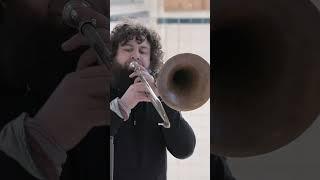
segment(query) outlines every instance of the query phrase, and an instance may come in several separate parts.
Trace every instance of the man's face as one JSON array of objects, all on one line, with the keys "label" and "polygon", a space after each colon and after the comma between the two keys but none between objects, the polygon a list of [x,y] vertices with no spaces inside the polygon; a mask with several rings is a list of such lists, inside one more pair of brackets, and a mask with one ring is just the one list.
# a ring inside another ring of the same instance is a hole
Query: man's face
[{"label": "man's face", "polygon": [[150,63],[150,55],[151,51],[150,48],[150,44],[147,40],[141,41],[143,42],[138,41],[134,36],[134,38],[126,43],[119,43],[116,56],[115,59],[119,65],[120,64],[123,68],[124,67],[128,68],[128,66],[132,61],[136,61],[147,69],[149,69]]}]

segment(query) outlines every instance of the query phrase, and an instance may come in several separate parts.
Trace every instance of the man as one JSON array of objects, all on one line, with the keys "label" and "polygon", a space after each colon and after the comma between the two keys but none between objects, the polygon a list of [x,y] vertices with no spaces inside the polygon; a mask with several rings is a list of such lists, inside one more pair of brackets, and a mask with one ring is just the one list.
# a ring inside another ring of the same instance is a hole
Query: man
[{"label": "man", "polygon": [[[61,12],[66,0],[1,0],[0,37],[1,41],[0,56],[0,77],[1,83],[0,96],[1,101],[0,120],[0,180],[13,179],[65,179],[69,180],[104,179],[109,178],[109,153],[109,129],[105,126],[110,124],[107,112],[108,108],[106,104],[108,96],[110,74],[103,65],[98,65],[95,53],[88,45],[87,41],[74,29],[68,27],[62,23]],[[109,34],[109,25],[106,17],[109,16],[109,8],[106,0],[88,0],[93,9],[87,13],[97,20],[97,29],[107,44]]]},{"label": "man", "polygon": [[171,127],[168,129],[158,125],[162,120],[150,101],[147,90],[137,75],[138,73],[130,71],[128,67],[131,61],[135,61],[139,63],[140,72],[144,75],[156,94],[158,94],[153,75],[157,73],[158,69],[162,62],[162,54],[160,39],[157,33],[138,23],[129,22],[117,25],[113,30],[111,34],[112,58],[114,59],[112,76],[111,101],[110,105],[111,111],[111,134],[114,138],[114,180],[166,180],[167,164],[166,148],[175,157],[181,159],[189,157],[194,151],[196,140],[193,130],[183,118],[180,113],[168,107],[162,103],[171,122]]}]

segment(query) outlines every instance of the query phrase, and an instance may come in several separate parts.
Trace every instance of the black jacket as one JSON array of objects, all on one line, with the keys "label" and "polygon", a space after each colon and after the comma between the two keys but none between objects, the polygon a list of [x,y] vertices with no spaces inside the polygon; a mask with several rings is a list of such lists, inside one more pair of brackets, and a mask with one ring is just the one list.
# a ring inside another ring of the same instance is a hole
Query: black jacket
[{"label": "black jacket", "polygon": [[213,154],[212,153],[210,157],[211,161],[211,167],[210,165],[211,171],[211,180],[235,180],[235,178],[233,177],[231,172],[227,164],[226,159],[225,157],[218,156]]},{"label": "black jacket", "polygon": [[[139,103],[131,112],[129,119],[125,122],[114,113],[111,113],[111,135],[114,136],[114,149],[115,153],[114,158],[114,180],[166,180],[167,164],[166,148],[174,157],[181,159],[189,157],[194,151],[196,141],[193,130],[183,118],[180,113],[168,107],[163,103],[165,109],[171,123],[171,127],[167,129],[157,124],[162,121],[160,117],[151,103]],[[120,97],[116,90],[112,90],[111,98]]]}]

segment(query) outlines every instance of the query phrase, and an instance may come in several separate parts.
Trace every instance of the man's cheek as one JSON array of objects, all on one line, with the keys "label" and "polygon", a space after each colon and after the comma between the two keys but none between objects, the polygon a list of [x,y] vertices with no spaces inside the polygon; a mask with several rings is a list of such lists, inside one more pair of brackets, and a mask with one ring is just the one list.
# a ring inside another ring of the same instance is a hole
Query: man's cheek
[{"label": "man's cheek", "polygon": [[116,61],[119,65],[124,66],[125,64],[125,62],[121,56],[119,58],[119,55],[116,59]]},{"label": "man's cheek", "polygon": [[144,62],[142,63],[144,63],[144,67],[148,69],[149,67],[150,69],[150,59],[146,58],[145,58]]}]

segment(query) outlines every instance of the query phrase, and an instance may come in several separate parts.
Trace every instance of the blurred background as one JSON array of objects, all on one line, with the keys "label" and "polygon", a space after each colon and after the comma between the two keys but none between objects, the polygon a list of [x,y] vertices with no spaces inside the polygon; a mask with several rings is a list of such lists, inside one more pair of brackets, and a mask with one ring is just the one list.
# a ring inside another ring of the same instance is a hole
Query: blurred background
[{"label": "blurred background", "polygon": [[[110,30],[124,18],[131,18],[144,23],[149,27],[157,31],[161,35],[164,54],[164,60],[168,60],[172,56],[185,52],[197,54],[206,60],[210,63],[210,0],[154,0],[150,1],[144,0],[110,0]],[[196,147],[193,156],[183,160],[175,159],[168,151],[168,180],[210,180],[210,104],[209,100],[206,104],[195,110],[187,112],[182,112],[183,116],[192,127],[195,133],[197,141]]]},{"label": "blurred background", "polygon": [[[292,142],[285,146],[275,151],[262,155],[252,157],[242,158],[228,158],[228,162],[231,170],[233,174],[237,180],[309,180],[320,179],[320,173],[319,169],[320,165],[320,154],[319,156],[320,148],[319,138],[320,136],[320,116],[319,116],[310,127],[299,137]],[[314,4],[320,11],[320,0],[311,0]],[[287,126],[290,128],[290,125]],[[299,11],[297,8],[297,12]]]},{"label": "blurred background", "polygon": [[320,137],[320,115],[315,121],[312,126],[308,129],[298,138],[286,146],[267,154],[252,157],[242,158],[229,158],[228,161],[231,170],[233,174],[237,180],[307,180],[320,179],[320,173],[319,169],[320,165],[320,155],[319,157],[320,147],[318,137]]}]

